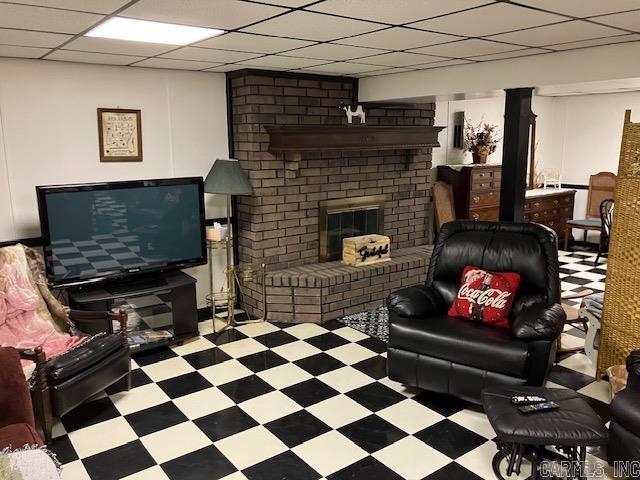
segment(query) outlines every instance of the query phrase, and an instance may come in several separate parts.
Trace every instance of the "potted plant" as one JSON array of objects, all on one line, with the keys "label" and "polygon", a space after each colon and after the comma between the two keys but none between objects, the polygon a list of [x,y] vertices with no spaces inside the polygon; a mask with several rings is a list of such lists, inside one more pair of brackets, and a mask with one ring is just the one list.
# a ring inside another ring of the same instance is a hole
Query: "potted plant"
[{"label": "potted plant", "polygon": [[475,128],[467,119],[465,127],[465,135],[466,149],[472,153],[473,164],[485,164],[489,155],[495,152],[497,145],[500,140],[497,136],[498,131],[497,126],[482,122]]}]

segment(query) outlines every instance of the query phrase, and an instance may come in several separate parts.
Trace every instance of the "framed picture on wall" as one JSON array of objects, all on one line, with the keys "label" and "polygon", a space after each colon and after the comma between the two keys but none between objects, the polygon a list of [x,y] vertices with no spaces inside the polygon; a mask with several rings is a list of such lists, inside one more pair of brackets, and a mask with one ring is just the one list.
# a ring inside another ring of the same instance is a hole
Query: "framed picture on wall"
[{"label": "framed picture on wall", "polygon": [[130,162],[143,160],[142,147],[141,110],[104,108],[97,108],[98,120],[98,128],[100,159],[101,162]]}]

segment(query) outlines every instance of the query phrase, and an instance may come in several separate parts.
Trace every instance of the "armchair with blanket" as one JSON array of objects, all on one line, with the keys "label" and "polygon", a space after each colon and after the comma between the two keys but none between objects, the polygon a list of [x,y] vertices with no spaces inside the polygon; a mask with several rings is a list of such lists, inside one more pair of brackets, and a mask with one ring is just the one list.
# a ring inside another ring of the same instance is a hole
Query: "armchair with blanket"
[{"label": "armchair with blanket", "polygon": [[[388,375],[392,380],[431,391],[453,395],[479,404],[481,389],[491,386],[543,385],[555,357],[556,341],[564,326],[565,314],[560,304],[560,285],[556,234],[546,227],[531,223],[486,222],[463,220],[445,223],[436,241],[424,285],[408,287],[391,294],[387,299],[390,326],[388,346]],[[457,295],[463,270],[469,265],[492,271],[519,273],[521,280],[509,316],[509,328],[491,326],[483,323],[448,316],[447,312]]]},{"label": "armchair with blanket", "polygon": [[[123,311],[117,313],[68,311],[49,291],[43,272],[43,260],[36,251],[22,245],[0,248],[0,347],[13,347],[19,351],[25,376],[30,378],[31,390],[36,418],[42,429],[47,442],[51,441],[52,416],[60,417],[105,388],[126,376],[130,387],[130,355],[126,332],[127,314]],[[95,331],[90,325],[97,323],[105,325],[105,319],[114,320],[120,323],[120,334],[101,333],[90,336],[83,333],[83,329]]]}]

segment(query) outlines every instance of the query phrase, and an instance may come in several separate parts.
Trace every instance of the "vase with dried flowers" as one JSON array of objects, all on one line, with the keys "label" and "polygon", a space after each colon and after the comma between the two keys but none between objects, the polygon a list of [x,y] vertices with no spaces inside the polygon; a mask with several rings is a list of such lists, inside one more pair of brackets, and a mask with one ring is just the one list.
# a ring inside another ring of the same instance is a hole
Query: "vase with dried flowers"
[{"label": "vase with dried flowers", "polygon": [[485,164],[489,155],[495,152],[497,145],[500,140],[497,136],[498,131],[497,126],[481,121],[479,125],[475,127],[466,119],[465,132],[465,139],[466,149],[472,153],[473,164]]}]

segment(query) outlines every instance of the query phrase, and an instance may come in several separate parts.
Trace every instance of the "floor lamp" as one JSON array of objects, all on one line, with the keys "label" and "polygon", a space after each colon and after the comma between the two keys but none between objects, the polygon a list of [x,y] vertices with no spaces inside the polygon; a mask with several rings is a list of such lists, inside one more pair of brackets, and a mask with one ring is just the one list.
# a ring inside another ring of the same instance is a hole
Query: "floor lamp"
[{"label": "floor lamp", "polygon": [[[232,324],[234,317],[235,302],[233,293],[234,277],[233,254],[231,219],[231,195],[253,195],[253,189],[245,172],[242,168],[237,160],[229,159],[216,159],[207,176],[204,183],[204,193],[219,194],[226,195],[227,232],[226,243],[226,259],[227,265],[226,269],[227,283],[227,327]],[[215,307],[213,293],[212,283],[210,283],[212,312],[213,316],[214,330],[215,332]],[[213,260],[209,258],[210,266]],[[210,274],[212,271],[212,267],[210,267]]]}]

